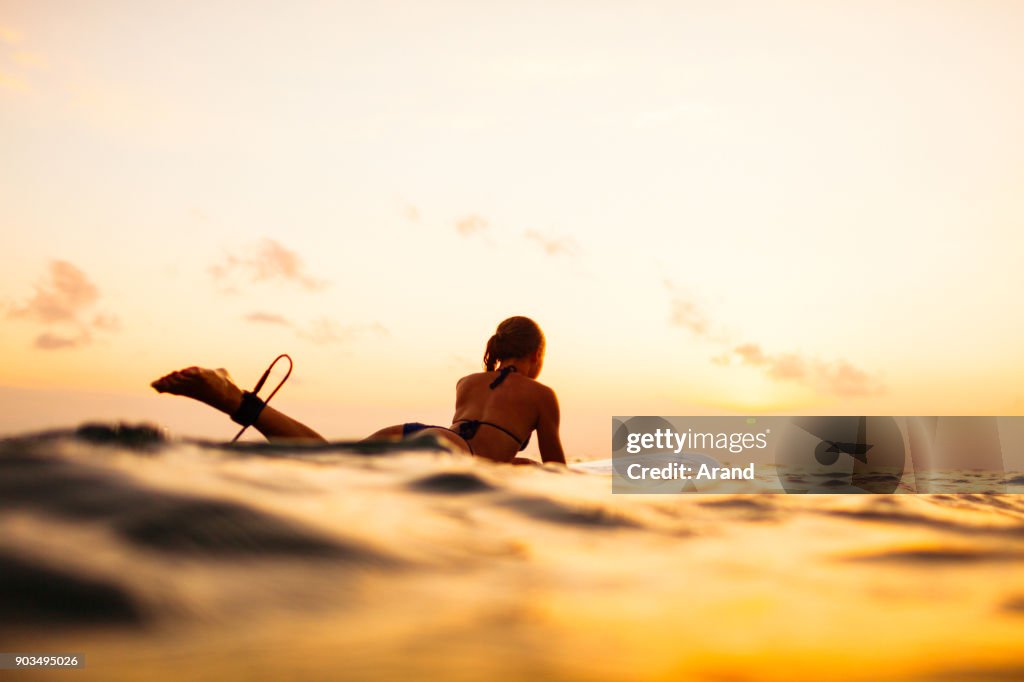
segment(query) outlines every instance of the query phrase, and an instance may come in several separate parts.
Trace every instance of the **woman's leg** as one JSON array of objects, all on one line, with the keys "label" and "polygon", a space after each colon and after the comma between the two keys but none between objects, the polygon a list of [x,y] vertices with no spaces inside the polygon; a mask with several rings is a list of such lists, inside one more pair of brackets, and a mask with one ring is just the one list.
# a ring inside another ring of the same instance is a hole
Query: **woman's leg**
[{"label": "woman's leg", "polygon": [[442,444],[447,443],[451,445],[452,449],[472,454],[472,449],[465,440],[449,429],[442,427],[418,424],[419,428],[414,428],[407,435],[404,423],[383,428],[368,436],[364,441],[370,441],[391,440],[395,441],[412,440],[425,435],[430,435],[436,438]]},{"label": "woman's leg", "polygon": [[404,436],[404,425],[396,425],[383,428],[375,432],[363,440],[366,441],[391,440],[401,440]]},{"label": "woman's leg", "polygon": [[[231,379],[226,370],[190,367],[169,374],[154,381],[151,386],[160,393],[168,393],[192,398],[210,406],[230,416],[237,410],[241,403],[242,391]],[[312,429],[280,412],[271,406],[265,406],[253,426],[270,441],[310,441],[325,442],[325,439]]]}]

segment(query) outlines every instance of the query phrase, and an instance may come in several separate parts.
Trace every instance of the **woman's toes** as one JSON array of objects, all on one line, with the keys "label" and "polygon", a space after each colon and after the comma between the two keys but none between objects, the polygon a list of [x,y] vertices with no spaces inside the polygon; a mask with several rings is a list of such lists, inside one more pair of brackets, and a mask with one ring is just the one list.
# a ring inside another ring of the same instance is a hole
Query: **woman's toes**
[{"label": "woman's toes", "polygon": [[193,366],[172,372],[152,382],[151,386],[160,393],[167,393],[189,397],[213,405],[218,397],[218,391],[223,383],[231,386],[230,380],[218,382],[217,377],[227,378],[226,370],[211,370]]},{"label": "woman's toes", "polygon": [[165,393],[172,392],[174,385],[173,383],[165,380],[156,380],[151,385],[157,392],[161,393]]}]

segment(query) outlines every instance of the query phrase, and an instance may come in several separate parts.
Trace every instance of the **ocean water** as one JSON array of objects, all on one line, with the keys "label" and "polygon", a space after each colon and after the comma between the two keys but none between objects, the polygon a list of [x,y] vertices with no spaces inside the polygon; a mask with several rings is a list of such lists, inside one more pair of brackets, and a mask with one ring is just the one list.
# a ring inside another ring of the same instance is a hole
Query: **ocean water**
[{"label": "ocean water", "polygon": [[[731,680],[965,680],[1024,679],[1024,498],[1015,494],[976,493],[916,495],[611,495],[611,476],[594,466],[571,470],[497,465],[444,451],[427,441],[408,448],[337,445],[326,447],[224,446],[170,439],[147,427],[94,426],[0,440],[0,650],[11,652],[74,652],[86,655],[82,671],[18,671],[17,679],[127,680],[144,679]],[[1024,476],[1000,474],[992,489],[1024,491]],[[980,472],[948,472],[944,481],[977,480]]]}]

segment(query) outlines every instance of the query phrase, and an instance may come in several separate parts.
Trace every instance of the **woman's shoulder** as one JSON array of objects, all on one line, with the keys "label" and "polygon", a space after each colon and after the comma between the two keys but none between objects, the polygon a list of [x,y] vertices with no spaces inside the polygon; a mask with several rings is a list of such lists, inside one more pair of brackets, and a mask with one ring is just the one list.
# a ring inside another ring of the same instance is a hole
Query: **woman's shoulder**
[{"label": "woman's shoulder", "polygon": [[[509,374],[508,380],[512,380],[512,382],[529,390],[536,391],[540,393],[554,395],[554,390],[535,379],[517,373]],[[482,371],[469,374],[462,377],[457,381],[457,386],[480,384],[490,384],[500,374],[496,371]]]},{"label": "woman's shoulder", "polygon": [[461,377],[457,382],[457,386],[469,382],[473,382],[482,380],[482,378],[493,373],[487,372],[475,372]]}]

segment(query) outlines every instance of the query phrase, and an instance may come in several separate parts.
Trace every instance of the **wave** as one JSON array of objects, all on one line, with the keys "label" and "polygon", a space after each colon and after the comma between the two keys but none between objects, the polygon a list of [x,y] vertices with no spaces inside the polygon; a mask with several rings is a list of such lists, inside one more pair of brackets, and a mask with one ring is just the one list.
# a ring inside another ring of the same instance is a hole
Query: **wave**
[{"label": "wave", "polygon": [[[440,679],[520,679],[527,677],[607,680],[688,676],[697,679],[791,679],[803,671],[827,669],[836,679],[856,679],[867,667],[887,665],[892,679],[933,678],[969,670],[1012,670],[1024,664],[1016,643],[1024,623],[1024,503],[1018,495],[613,495],[610,474],[585,465],[572,469],[503,466],[449,452],[435,442],[312,445],[226,444],[169,437],[154,426],[94,425],[0,439],[0,632],[8,650],[85,651],[87,679],[132,678],[124,651],[154,679],[170,678],[183,666],[199,666],[211,676],[234,678],[415,676]],[[970,613],[970,636],[957,626]]]}]

